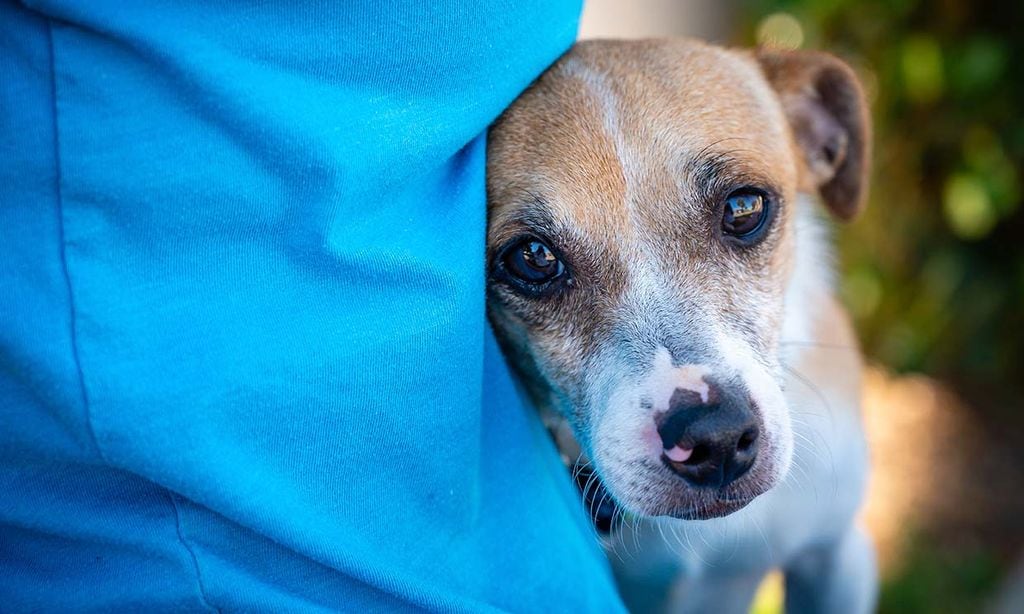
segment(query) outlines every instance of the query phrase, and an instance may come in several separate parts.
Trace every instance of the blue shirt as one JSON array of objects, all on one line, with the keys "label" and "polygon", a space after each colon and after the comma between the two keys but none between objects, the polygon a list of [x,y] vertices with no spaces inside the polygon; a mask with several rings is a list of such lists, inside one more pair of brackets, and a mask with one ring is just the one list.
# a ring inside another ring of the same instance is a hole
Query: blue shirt
[{"label": "blue shirt", "polygon": [[484,128],[575,39],[577,1],[285,2],[121,2],[41,0],[18,5],[0,1],[0,610],[274,610],[619,610],[607,567],[567,476],[536,416],[521,403],[486,325],[484,311]]}]

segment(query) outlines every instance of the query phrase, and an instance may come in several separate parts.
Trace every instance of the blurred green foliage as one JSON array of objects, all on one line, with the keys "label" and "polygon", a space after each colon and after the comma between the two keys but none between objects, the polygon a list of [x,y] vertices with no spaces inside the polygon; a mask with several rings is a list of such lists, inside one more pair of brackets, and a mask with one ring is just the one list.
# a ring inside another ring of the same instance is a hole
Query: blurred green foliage
[{"label": "blurred green foliage", "polygon": [[907,553],[898,570],[883,583],[878,610],[879,614],[903,614],[917,612],[932,614],[957,614],[982,611],[988,605],[987,600],[995,592],[1004,573],[999,561],[983,548],[960,548],[956,552],[938,547],[934,543],[919,536],[909,546]]},{"label": "blurred green foliage", "polygon": [[1024,2],[887,0],[747,0],[745,42],[771,40],[831,51],[849,61],[860,75],[872,105],[875,128],[875,166],[870,203],[865,215],[839,234],[843,267],[843,296],[856,319],[867,355],[899,371],[922,371],[942,378],[970,397],[983,412],[1010,414],[1020,424],[1024,419],[1019,400],[1024,392],[1024,209],[1021,204],[1024,187],[1024,43]]}]

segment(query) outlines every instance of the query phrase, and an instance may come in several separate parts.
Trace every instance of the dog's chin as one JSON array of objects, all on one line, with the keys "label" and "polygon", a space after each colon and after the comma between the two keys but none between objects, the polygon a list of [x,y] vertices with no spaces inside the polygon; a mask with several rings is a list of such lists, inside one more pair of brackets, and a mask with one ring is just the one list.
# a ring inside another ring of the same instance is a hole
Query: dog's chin
[{"label": "dog's chin", "polygon": [[[617,500],[617,504],[629,515],[652,517],[669,517],[685,520],[705,520],[727,516],[741,510],[775,485],[776,481],[765,475],[763,469],[756,474],[722,489],[695,488],[679,483],[668,485],[662,483],[662,488],[647,492],[645,497],[639,500],[631,500],[627,497]],[[609,492],[616,491],[613,485]]]},{"label": "dog's chin", "polygon": [[575,470],[574,474],[585,505],[598,532],[604,536],[613,530],[617,518],[631,517],[668,517],[683,520],[707,520],[727,516],[739,511],[775,485],[776,480],[751,477],[719,490],[689,488],[674,482],[658,495],[651,497],[649,489],[644,497],[632,500],[613,494],[615,483],[609,485],[588,464]]},{"label": "dog's chin", "polygon": [[661,515],[684,520],[705,520],[727,516],[740,510],[753,501],[755,497],[747,498],[727,498],[717,499],[697,506],[677,509]]}]

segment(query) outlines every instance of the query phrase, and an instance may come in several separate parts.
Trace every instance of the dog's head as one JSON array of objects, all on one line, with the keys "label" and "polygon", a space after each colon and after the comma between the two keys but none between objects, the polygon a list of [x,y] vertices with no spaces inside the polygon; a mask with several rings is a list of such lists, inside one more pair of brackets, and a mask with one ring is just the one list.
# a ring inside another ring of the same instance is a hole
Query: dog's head
[{"label": "dog's head", "polygon": [[700,519],[732,513],[775,484],[788,470],[794,445],[789,412],[781,390],[782,370],[777,356],[785,293],[793,261],[793,211],[798,193],[815,193],[839,218],[849,219],[860,208],[867,160],[868,126],[860,89],[852,72],[835,58],[817,53],[726,50],[690,40],[580,43],[525,92],[492,128],[488,153],[488,201],[489,314],[505,350],[536,403],[565,417],[607,488],[620,505],[635,513]]}]

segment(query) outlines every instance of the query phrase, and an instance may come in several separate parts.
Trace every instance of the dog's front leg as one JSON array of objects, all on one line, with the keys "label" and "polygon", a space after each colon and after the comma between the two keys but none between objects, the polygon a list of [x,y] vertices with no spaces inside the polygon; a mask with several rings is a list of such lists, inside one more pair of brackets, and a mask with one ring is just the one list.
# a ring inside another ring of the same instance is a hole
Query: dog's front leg
[{"label": "dog's front leg", "polygon": [[867,535],[859,527],[853,526],[836,543],[823,547],[818,547],[800,554],[785,570],[785,602],[787,614],[867,614],[874,611],[877,588],[876,558],[873,546]]},{"label": "dog's front leg", "polygon": [[655,574],[648,578],[630,578],[619,574],[616,578],[625,603],[630,611],[671,614],[700,614],[711,612],[718,614],[745,614],[750,611],[751,604],[764,575],[761,571],[747,571],[740,573],[705,573],[691,577],[683,573],[670,580]]},{"label": "dog's front leg", "polygon": [[752,602],[765,574],[760,571],[748,571],[741,573],[708,573],[698,578],[683,580],[674,587],[670,603],[664,612],[672,614],[700,614],[711,612],[718,614],[745,614],[750,611]]}]

